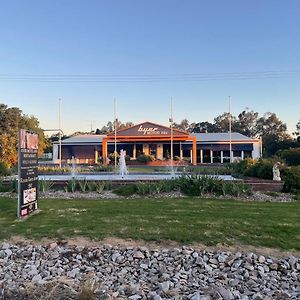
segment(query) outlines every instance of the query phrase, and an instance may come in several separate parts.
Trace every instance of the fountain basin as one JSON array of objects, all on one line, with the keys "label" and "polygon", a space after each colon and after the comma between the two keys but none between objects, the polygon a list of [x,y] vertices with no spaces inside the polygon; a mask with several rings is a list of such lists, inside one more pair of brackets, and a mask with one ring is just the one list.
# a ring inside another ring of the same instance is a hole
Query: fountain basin
[{"label": "fountain basin", "polygon": [[[71,174],[61,175],[57,174],[55,175],[39,175],[39,180],[60,181],[68,181],[74,179],[78,180],[99,181],[152,181],[169,180],[180,177],[182,174],[173,174],[175,175],[169,174],[132,174],[121,176],[123,175],[107,174],[76,174],[75,178]],[[222,180],[227,180],[231,181],[233,180],[238,180],[230,175],[204,175],[202,176],[216,177]]]}]

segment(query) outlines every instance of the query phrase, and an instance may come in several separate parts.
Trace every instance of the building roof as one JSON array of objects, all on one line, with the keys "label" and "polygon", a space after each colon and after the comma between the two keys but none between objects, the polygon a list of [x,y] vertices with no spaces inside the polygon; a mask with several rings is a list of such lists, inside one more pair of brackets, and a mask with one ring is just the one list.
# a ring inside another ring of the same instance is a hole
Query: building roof
[{"label": "building roof", "polygon": [[[230,133],[228,132],[224,133],[193,133],[190,135],[196,136],[197,141],[206,142],[226,142],[230,140]],[[231,135],[231,140],[233,141],[242,142],[248,141],[248,142],[256,140],[248,137],[242,134],[234,132],[232,132]]]},{"label": "building roof", "polygon": [[[102,143],[102,139],[107,136],[105,135],[87,134],[84,134],[80,135],[76,135],[66,139],[62,140],[62,144],[65,145],[82,145],[86,144],[91,145],[96,145]],[[197,142],[208,143],[229,142],[230,138],[229,133],[192,133],[191,136],[196,136]],[[232,132],[232,135],[231,140],[234,142],[250,142],[257,141],[257,139],[253,139],[239,133]],[[54,144],[58,144],[57,140]]]},{"label": "building roof", "polygon": [[[105,135],[87,134],[83,134],[81,135],[76,135],[66,139],[62,140],[62,144],[66,145],[67,144],[97,144],[101,143],[103,138],[107,136]],[[57,141],[54,143],[56,144],[59,142]]]}]

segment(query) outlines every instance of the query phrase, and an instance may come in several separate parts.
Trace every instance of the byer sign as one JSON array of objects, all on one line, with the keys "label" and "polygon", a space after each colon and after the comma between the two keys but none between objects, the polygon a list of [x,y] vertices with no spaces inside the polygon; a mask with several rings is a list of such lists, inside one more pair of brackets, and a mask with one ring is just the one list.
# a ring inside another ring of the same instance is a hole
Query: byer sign
[{"label": "byer sign", "polygon": [[168,135],[168,131],[163,129],[161,130],[160,131],[158,127],[143,127],[143,125],[140,125],[139,129],[138,127],[138,132],[144,133],[142,134],[145,135]]},{"label": "byer sign", "polygon": [[20,129],[19,132],[18,167],[18,209],[17,214],[19,218],[24,217],[28,215],[37,209],[38,193],[38,136],[36,133],[22,129]]}]

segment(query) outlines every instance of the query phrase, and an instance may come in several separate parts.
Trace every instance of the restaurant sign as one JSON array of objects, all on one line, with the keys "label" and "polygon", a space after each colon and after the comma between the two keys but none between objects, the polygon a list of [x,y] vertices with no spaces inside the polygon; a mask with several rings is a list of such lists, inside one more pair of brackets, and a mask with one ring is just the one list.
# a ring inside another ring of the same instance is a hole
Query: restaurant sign
[{"label": "restaurant sign", "polygon": [[[128,136],[132,137],[136,136],[139,137],[143,136],[147,137],[156,136],[167,136],[171,135],[171,131],[170,127],[160,125],[150,122],[144,122],[144,123],[136,125],[126,129],[122,129],[117,132],[118,136]],[[173,130],[173,134],[174,136],[178,135],[182,136],[183,135],[188,135],[188,133],[174,129]],[[114,136],[114,135],[113,131],[112,133],[107,136]]]},{"label": "restaurant sign", "polygon": [[18,209],[17,214],[19,218],[24,217],[32,213],[37,209],[38,193],[38,136],[36,133],[22,129],[20,129],[19,132],[18,162]]}]

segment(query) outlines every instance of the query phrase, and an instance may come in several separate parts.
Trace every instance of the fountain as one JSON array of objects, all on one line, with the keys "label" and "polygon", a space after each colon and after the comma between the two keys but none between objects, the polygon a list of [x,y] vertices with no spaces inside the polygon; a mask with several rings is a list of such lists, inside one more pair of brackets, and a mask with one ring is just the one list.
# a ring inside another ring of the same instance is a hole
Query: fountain
[{"label": "fountain", "polygon": [[125,156],[125,152],[122,148],[120,152],[119,165],[119,173],[122,178],[124,178],[125,175],[128,175],[128,170],[126,164]]},{"label": "fountain", "polygon": [[75,178],[76,174],[76,161],[74,156],[72,156],[71,165],[71,175],[73,179]]}]

